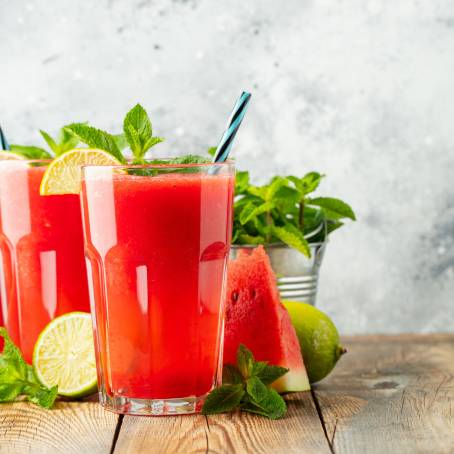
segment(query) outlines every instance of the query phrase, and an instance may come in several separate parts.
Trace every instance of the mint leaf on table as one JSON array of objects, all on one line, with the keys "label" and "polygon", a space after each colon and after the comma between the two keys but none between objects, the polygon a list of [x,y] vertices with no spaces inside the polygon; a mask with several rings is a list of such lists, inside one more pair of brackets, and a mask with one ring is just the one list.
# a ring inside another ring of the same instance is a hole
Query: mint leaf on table
[{"label": "mint leaf on table", "polygon": [[257,377],[266,385],[269,385],[287,373],[289,369],[279,366],[271,365],[266,364],[266,365],[262,370],[257,373]]},{"label": "mint leaf on table", "polygon": [[238,407],[245,393],[243,384],[227,384],[213,390],[207,397],[204,403],[202,411],[203,414],[216,414],[230,411]]},{"label": "mint leaf on table", "polygon": [[239,384],[243,383],[243,377],[238,368],[237,367],[232,365],[226,364],[223,368],[223,375],[222,382],[225,384]]},{"label": "mint leaf on table", "polygon": [[57,396],[57,385],[51,388],[47,388],[39,383],[33,371],[33,368],[24,361],[20,351],[11,340],[5,328],[0,327],[0,335],[4,340],[4,347],[3,351],[0,355],[0,402],[8,402],[13,401],[18,397],[22,395],[32,402],[44,408],[51,408]]},{"label": "mint leaf on table", "polygon": [[123,124],[123,129],[125,137],[132,151],[135,158],[139,160],[143,158],[148,150],[153,146],[163,141],[164,139],[160,137],[154,137],[152,133],[152,124],[146,111],[140,104],[136,104],[125,116]]},{"label": "mint leaf on table", "polygon": [[223,370],[223,385],[213,390],[208,396],[202,409],[202,413],[207,415],[222,413],[238,408],[243,411],[249,412],[275,419],[282,417],[286,411],[286,404],[282,397],[273,389],[268,386],[277,379],[289,371],[279,366],[273,366],[263,361],[255,361],[253,353],[240,343],[237,353],[237,366],[226,364]]},{"label": "mint leaf on table", "polygon": [[328,219],[339,220],[337,219],[348,218],[352,220],[356,220],[356,217],[351,207],[346,203],[341,200],[336,198],[324,197],[317,197],[319,198],[310,199],[306,202],[308,205],[321,207]]},{"label": "mint leaf on table", "polygon": [[44,149],[40,147],[32,146],[27,146],[15,144],[10,144],[10,151],[18,154],[28,159],[51,159],[53,156]]},{"label": "mint leaf on table", "polygon": [[71,132],[91,148],[97,148],[105,151],[111,154],[122,163],[126,162],[115,139],[111,134],[83,123],[74,123],[65,127],[65,128]]},{"label": "mint leaf on table", "polygon": [[270,388],[266,388],[267,392],[266,396],[259,401],[252,399],[250,399],[239,406],[241,410],[253,413],[260,415],[265,416],[271,419],[278,419],[285,415],[287,409],[286,404],[284,400],[274,389]]}]

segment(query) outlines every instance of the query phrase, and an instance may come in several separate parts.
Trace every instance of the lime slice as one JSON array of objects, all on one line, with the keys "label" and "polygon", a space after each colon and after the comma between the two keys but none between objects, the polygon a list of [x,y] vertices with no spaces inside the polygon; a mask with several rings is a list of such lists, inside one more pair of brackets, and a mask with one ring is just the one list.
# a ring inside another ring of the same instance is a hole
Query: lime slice
[{"label": "lime slice", "polygon": [[121,163],[112,155],[102,150],[96,149],[90,149],[74,149],[64,153],[54,160],[52,162],[44,173],[40,187],[40,195],[46,195],[69,194],[79,194],[80,190],[82,173],[81,166],[86,165],[120,165]]},{"label": "lime slice", "polygon": [[13,152],[7,151],[0,151],[0,160],[24,160],[27,159]]},{"label": "lime slice", "polygon": [[91,314],[82,312],[73,312],[61,316],[50,322],[41,333],[35,345],[33,355],[33,364],[37,378],[47,388],[58,384],[58,394],[64,396],[78,398],[97,392],[97,381],[93,334],[92,329]]}]

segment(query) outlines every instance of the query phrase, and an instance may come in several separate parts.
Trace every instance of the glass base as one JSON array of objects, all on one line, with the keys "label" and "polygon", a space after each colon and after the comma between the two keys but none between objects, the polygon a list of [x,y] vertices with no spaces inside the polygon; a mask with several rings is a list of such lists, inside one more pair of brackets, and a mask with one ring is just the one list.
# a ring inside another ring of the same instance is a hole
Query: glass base
[{"label": "glass base", "polygon": [[174,416],[192,414],[200,412],[207,394],[202,396],[170,399],[144,399],[125,397],[112,397],[99,392],[99,402],[105,409],[119,414],[143,416]]}]

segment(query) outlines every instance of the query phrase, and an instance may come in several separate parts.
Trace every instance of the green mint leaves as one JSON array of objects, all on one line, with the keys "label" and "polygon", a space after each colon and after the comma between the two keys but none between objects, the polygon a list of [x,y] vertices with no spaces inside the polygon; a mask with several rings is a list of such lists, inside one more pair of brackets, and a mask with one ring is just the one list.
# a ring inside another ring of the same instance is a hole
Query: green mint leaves
[{"label": "green mint leaves", "polygon": [[46,150],[40,147],[33,146],[29,146],[14,144],[10,144],[10,151],[24,157],[28,159],[51,159],[52,155]]},{"label": "green mint leaves", "polygon": [[105,151],[111,154],[121,162],[126,162],[117,143],[118,139],[107,132],[88,125],[84,123],[74,123],[67,126],[66,129],[78,137],[85,144],[92,148],[97,148]]},{"label": "green mint leaves", "polygon": [[41,135],[48,145],[51,150],[56,157],[76,147],[79,143],[79,138],[64,126],[59,132],[57,139],[52,138],[46,131],[40,130]]},{"label": "green mint leaves", "polygon": [[237,366],[231,365],[225,365],[223,371],[223,385],[213,390],[208,396],[202,409],[204,415],[224,413],[238,408],[245,411],[265,416],[271,419],[278,419],[286,413],[286,405],[284,399],[273,389],[268,386],[289,371],[282,367],[269,365],[262,361],[255,361],[252,352],[243,345],[239,345],[237,356]]},{"label": "green mint leaves", "polygon": [[318,188],[323,176],[317,172],[309,172],[301,178],[291,175],[286,177],[276,176],[263,186],[255,186],[250,183],[249,173],[243,171],[236,174],[233,238],[233,244],[260,244],[283,243],[310,257],[310,245],[305,236],[319,229],[319,232],[310,238],[311,242],[323,241],[329,233],[343,225],[342,219],[356,220],[354,212],[349,205],[338,199],[326,197],[311,198],[308,196]]},{"label": "green mint leaves", "polygon": [[30,401],[44,408],[51,408],[57,396],[57,385],[49,389],[41,385],[36,378],[32,366],[28,365],[23,359],[20,351],[14,344],[9,337],[5,328],[0,327],[0,336],[4,338],[4,347],[3,351],[0,355],[0,402],[7,402],[14,401],[18,396],[23,395]]},{"label": "green mint leaves", "polygon": [[154,137],[152,131],[152,125],[148,115],[144,108],[140,104],[136,104],[126,115],[123,122],[123,134],[114,135],[83,123],[74,123],[66,127],[66,130],[74,135],[89,147],[103,150],[111,154],[121,162],[126,164],[126,160],[121,150],[129,146],[134,156],[134,164],[143,164],[147,162],[144,159],[145,155],[150,148],[164,140],[162,137]]},{"label": "green mint leaves", "polygon": [[137,160],[143,159],[146,153],[150,148],[164,140],[163,138],[153,136],[152,131],[152,125],[147,113],[143,107],[139,104],[138,104],[129,111],[124,119],[123,126],[124,134],[134,155]]},{"label": "green mint leaves", "polygon": [[54,138],[44,131],[40,129],[40,133],[50,150],[47,150],[41,147],[11,144],[10,151],[28,159],[51,159],[55,156],[58,156],[65,152],[74,148],[79,144],[79,138],[72,133],[64,126],[59,132],[58,137]]}]

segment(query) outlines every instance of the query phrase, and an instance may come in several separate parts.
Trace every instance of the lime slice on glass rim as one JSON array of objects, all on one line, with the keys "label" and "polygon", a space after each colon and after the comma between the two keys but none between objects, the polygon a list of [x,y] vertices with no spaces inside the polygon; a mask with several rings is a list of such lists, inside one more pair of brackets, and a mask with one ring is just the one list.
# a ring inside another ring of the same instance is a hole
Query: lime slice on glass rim
[{"label": "lime slice on glass rim", "polygon": [[80,398],[96,392],[97,388],[97,380],[93,333],[92,329],[91,314],[83,312],[72,312],[56,318],[49,323],[40,334],[34,348],[33,357],[33,366],[38,380],[47,388],[58,384],[58,394],[65,397]]},{"label": "lime slice on glass rim", "polygon": [[82,174],[81,167],[85,165],[122,165],[114,156],[105,151],[98,149],[81,148],[68,151],[59,156],[50,163],[43,176],[40,187],[40,195],[77,194],[79,194],[81,185]]}]

